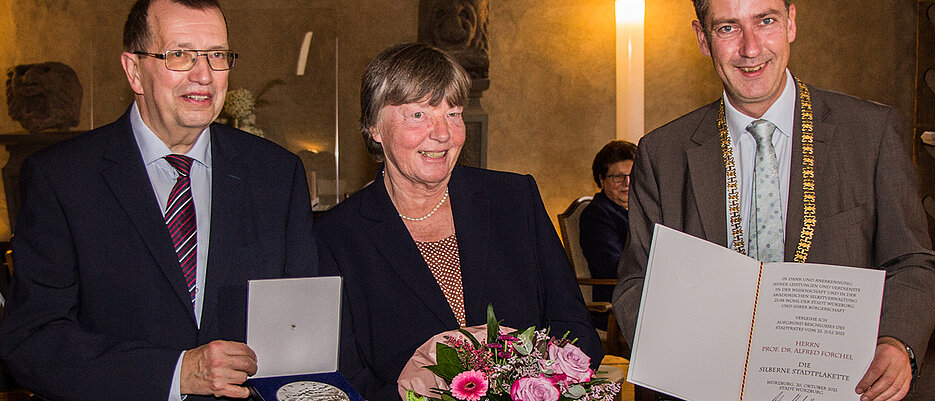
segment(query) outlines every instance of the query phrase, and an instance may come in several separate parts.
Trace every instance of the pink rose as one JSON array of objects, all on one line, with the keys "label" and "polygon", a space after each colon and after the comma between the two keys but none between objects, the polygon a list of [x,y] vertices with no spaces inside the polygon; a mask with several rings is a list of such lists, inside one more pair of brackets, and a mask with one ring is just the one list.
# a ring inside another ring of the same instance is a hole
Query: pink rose
[{"label": "pink rose", "polygon": [[549,349],[549,359],[553,362],[551,366],[555,373],[566,375],[573,383],[589,382],[594,372],[589,368],[590,362],[590,357],[588,356],[576,346],[571,344],[567,344],[562,348],[550,342]]},{"label": "pink rose", "polygon": [[558,389],[547,379],[539,377],[539,378],[524,377],[514,382],[511,387],[511,399],[515,401],[557,401],[560,395]]}]

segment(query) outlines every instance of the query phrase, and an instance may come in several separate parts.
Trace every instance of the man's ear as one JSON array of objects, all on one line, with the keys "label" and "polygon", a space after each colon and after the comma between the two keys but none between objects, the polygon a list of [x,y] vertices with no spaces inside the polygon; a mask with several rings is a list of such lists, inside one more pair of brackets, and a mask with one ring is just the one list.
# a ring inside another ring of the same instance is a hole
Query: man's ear
[{"label": "man's ear", "polygon": [[698,45],[702,54],[707,57],[711,57],[711,54],[707,36],[704,28],[701,22],[695,19],[692,23],[692,27],[696,35]]},{"label": "man's ear", "polygon": [[788,16],[787,39],[790,44],[795,40],[796,34],[796,26],[795,22],[796,12],[795,5],[790,3],[789,7]]},{"label": "man's ear", "polygon": [[124,70],[130,86],[134,93],[141,96],[143,93],[143,88],[142,81],[140,77],[140,66],[139,64],[140,60],[137,55],[127,52],[123,52],[121,56],[121,63]]}]

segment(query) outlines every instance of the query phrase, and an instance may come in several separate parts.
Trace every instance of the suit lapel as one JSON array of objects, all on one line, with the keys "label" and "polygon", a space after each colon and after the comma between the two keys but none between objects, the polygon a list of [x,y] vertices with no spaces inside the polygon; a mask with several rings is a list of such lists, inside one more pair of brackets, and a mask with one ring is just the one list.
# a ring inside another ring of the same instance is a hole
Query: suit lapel
[{"label": "suit lapel", "polygon": [[419,251],[392,203],[386,190],[382,174],[372,183],[362,190],[361,208],[360,212],[362,217],[374,223],[368,230],[368,237],[372,244],[383,257],[386,262],[424,305],[447,327],[458,327],[458,324],[445,297]]},{"label": "suit lapel", "polygon": [[[799,98],[799,88],[796,87],[796,102],[793,133],[793,142],[789,186],[789,197],[787,207],[784,259],[790,261],[794,259],[800,238],[804,219],[803,186],[803,179],[802,172],[803,168],[802,145],[801,140],[802,136],[801,105]],[[819,177],[824,177],[827,172],[827,165],[823,162],[827,159],[828,145],[833,139],[837,129],[834,125],[823,122],[828,115],[830,110],[813,87],[809,86],[812,106],[814,148],[815,174],[815,182],[819,182]],[[822,180],[822,182],[831,182],[835,180]],[[816,190],[816,197],[821,196]],[[825,193],[832,193],[829,191],[821,191]]]},{"label": "suit lapel", "polygon": [[698,146],[687,150],[686,155],[692,190],[696,207],[701,220],[705,238],[723,246],[727,245],[726,208],[726,179],[722,153],[717,126],[717,119],[719,103],[715,102],[708,106],[705,114],[702,118],[691,139]]},{"label": "suit lapel", "polygon": [[449,184],[452,211],[457,235],[460,260],[465,312],[467,321],[485,321],[487,304],[489,300],[484,297],[487,278],[492,274],[489,272],[490,264],[486,256],[489,249],[490,233],[490,218],[489,214],[490,202],[482,192],[473,190],[463,177],[464,169],[456,166]]},{"label": "suit lapel", "polygon": [[247,199],[244,177],[245,169],[239,162],[238,152],[220,132],[223,128],[216,124],[211,127],[212,180],[210,241],[205,282],[205,294],[211,294],[204,297],[200,330],[203,333],[209,333],[214,321],[220,291],[227,281],[231,266],[236,265],[232,259],[238,256],[237,247],[243,244],[239,237],[244,231],[241,226],[244,222],[248,211],[246,207]]},{"label": "suit lapel", "polygon": [[195,318],[186,284],[158,203],[156,199],[138,147],[133,136],[128,112],[119,121],[117,126],[122,128],[111,132],[104,155],[105,159],[111,161],[113,165],[102,170],[101,173],[114,195],[125,210],[130,220],[137,230],[158,265],[177,294],[180,302],[189,310],[192,324],[195,325]]}]

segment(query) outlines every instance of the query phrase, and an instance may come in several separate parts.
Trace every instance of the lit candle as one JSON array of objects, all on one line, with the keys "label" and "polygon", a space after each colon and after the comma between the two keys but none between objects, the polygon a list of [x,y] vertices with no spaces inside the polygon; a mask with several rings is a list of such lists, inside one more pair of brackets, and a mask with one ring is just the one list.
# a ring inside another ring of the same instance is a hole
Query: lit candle
[{"label": "lit candle", "polygon": [[644,40],[644,0],[615,0],[616,26],[616,138],[636,143],[644,133],[644,52],[643,48]]},{"label": "lit candle", "polygon": [[335,194],[336,200],[335,204],[340,203],[341,199],[340,184],[340,180],[339,145],[340,138],[339,131],[339,41],[337,37],[335,39],[335,113],[334,117],[335,121],[335,143],[334,147],[335,163],[335,184],[336,192]]}]

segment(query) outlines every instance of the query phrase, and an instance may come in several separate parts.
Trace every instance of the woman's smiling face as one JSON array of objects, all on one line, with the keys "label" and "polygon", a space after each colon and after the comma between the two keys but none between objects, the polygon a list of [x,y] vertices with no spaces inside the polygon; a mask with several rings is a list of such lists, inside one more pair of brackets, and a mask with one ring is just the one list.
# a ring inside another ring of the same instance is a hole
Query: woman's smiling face
[{"label": "woman's smiling face", "polygon": [[380,111],[378,121],[372,132],[374,140],[382,144],[388,171],[394,170],[410,182],[430,185],[446,181],[456,163],[466,136],[461,107],[451,106],[444,99],[440,104],[433,106],[425,100],[417,103],[387,106]]}]

